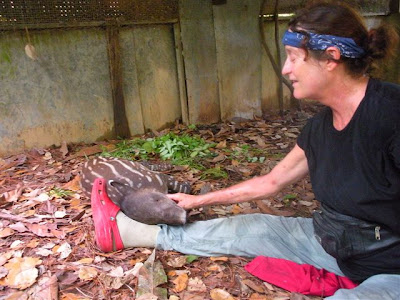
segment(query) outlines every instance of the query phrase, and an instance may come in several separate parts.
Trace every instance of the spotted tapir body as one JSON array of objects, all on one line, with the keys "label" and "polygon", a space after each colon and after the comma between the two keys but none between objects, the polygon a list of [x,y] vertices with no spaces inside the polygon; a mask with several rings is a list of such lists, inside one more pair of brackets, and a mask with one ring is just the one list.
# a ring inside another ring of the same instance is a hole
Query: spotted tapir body
[{"label": "spotted tapir body", "polygon": [[186,182],[178,182],[174,177],[151,170],[140,163],[123,159],[115,158],[96,157],[86,162],[82,168],[81,177],[81,185],[84,192],[88,195],[91,193],[94,180],[97,178],[104,178],[107,183],[107,193],[110,199],[121,208],[122,211],[129,217],[140,222],[148,224],[182,224],[186,223],[186,211],[166,196],[167,191],[190,193],[190,184]]}]

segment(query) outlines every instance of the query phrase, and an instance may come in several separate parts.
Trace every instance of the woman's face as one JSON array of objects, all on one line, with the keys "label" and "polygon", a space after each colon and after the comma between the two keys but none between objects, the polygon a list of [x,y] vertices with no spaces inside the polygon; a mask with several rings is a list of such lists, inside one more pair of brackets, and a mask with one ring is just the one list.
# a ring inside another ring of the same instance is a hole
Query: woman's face
[{"label": "woman's face", "polygon": [[293,96],[298,99],[306,99],[319,100],[323,95],[328,83],[327,75],[320,63],[309,55],[307,57],[305,49],[303,49],[290,46],[285,46],[287,57],[282,70],[282,74],[287,76],[292,83],[294,90]]}]

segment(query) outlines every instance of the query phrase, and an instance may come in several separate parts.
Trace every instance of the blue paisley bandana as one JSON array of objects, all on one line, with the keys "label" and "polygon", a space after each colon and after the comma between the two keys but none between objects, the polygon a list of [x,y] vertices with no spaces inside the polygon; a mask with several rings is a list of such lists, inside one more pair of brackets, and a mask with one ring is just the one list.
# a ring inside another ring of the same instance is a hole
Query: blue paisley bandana
[{"label": "blue paisley bandana", "polygon": [[[339,49],[342,56],[350,58],[357,58],[362,57],[365,53],[364,49],[357,45],[352,38],[341,37],[330,35],[317,34],[309,32],[309,40],[305,47],[311,50],[325,50],[329,47],[333,46]],[[292,46],[298,48],[303,48],[303,41],[306,36],[302,33],[286,31],[283,37],[282,41],[284,45]]]}]

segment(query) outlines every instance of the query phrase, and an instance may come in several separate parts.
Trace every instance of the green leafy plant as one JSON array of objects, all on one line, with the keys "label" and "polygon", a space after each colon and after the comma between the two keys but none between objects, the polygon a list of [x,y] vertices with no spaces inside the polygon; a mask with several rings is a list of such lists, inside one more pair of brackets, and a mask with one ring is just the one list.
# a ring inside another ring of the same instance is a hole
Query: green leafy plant
[{"label": "green leafy plant", "polygon": [[153,148],[151,139],[144,140],[137,138],[132,140],[124,140],[117,144],[115,149],[111,151],[103,150],[101,156],[108,157],[114,157],[128,159],[133,160],[137,158],[144,160],[147,160],[150,156],[155,154],[155,150]]},{"label": "green leafy plant", "polygon": [[289,199],[294,199],[298,196],[295,194],[286,194],[283,199],[286,200],[286,199],[291,200]]},{"label": "green leafy plant", "polygon": [[187,255],[186,258],[186,262],[189,263],[189,264],[198,259],[198,256],[194,255]]},{"label": "green leafy plant", "polygon": [[208,169],[204,171],[200,177],[202,178],[200,179],[206,179],[211,178],[213,179],[228,178],[228,176],[227,172],[223,170],[218,166],[218,167]]},{"label": "green leafy plant", "polygon": [[295,194],[286,194],[283,198],[283,202],[285,206],[290,206],[292,201],[296,199],[297,197],[297,195]]},{"label": "green leafy plant", "polygon": [[59,198],[63,198],[68,197],[74,194],[73,193],[73,192],[69,190],[61,189],[63,188],[57,188],[57,187],[50,190],[49,195],[53,197]]},{"label": "green leafy plant", "polygon": [[170,160],[173,164],[184,165],[189,165],[196,168],[200,168],[202,167],[198,160],[201,158],[210,157],[214,155],[210,150],[210,148],[215,146],[215,143],[208,143],[200,137],[187,135],[177,135],[173,133],[169,133],[159,137],[144,139],[125,140],[118,143],[113,151],[103,151],[102,156],[109,156],[128,159],[136,159],[147,160],[158,155],[163,160]]},{"label": "green leafy plant", "polygon": [[215,146],[215,144],[210,144],[206,142],[201,138],[195,136],[183,135],[177,135],[173,133],[170,133],[163,136],[154,139],[153,146],[160,155],[161,159],[167,160],[178,161],[186,158],[205,157],[212,156],[209,148]]},{"label": "green leafy plant", "polygon": [[255,148],[251,148],[250,145],[249,145],[245,144],[247,145],[243,145],[236,147],[231,151],[230,158],[233,159],[240,161],[245,161],[253,163],[260,162],[258,163],[263,163],[266,159],[264,151],[261,149]]}]

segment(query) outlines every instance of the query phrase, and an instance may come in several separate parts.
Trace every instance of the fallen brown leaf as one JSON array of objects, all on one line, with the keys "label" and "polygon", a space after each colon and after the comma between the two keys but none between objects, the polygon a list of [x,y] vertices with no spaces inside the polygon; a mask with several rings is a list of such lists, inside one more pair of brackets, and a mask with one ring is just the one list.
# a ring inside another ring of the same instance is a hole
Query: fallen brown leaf
[{"label": "fallen brown leaf", "polygon": [[0,266],[3,266],[13,255],[13,251],[8,251],[10,252],[2,253],[0,256]]},{"label": "fallen brown leaf", "polygon": [[63,189],[67,189],[73,191],[77,191],[81,190],[80,180],[80,176],[78,175],[73,178],[73,179],[62,186]]},{"label": "fallen brown leaf", "polygon": [[228,257],[224,257],[222,256],[220,257],[210,257],[210,260],[213,261],[221,261],[226,262],[230,259]]},{"label": "fallen brown leaf", "polygon": [[220,142],[215,146],[215,148],[220,149],[225,149],[227,146],[227,142],[228,141],[224,140]]},{"label": "fallen brown leaf", "polygon": [[20,184],[18,184],[16,188],[12,191],[6,192],[1,195],[1,202],[10,202],[12,203],[17,201],[22,194],[24,187]]},{"label": "fallen brown leaf", "polygon": [[[208,298],[204,296],[206,296],[205,293],[200,293],[184,291],[180,293],[180,298],[174,298],[177,300],[181,299],[182,300],[203,300]],[[172,300],[174,299],[170,299],[168,300]]]},{"label": "fallen brown leaf", "polygon": [[18,222],[14,224],[11,224],[9,227],[14,230],[19,232],[20,233],[28,231],[28,230],[22,222]]},{"label": "fallen brown leaf", "polygon": [[221,153],[222,154],[220,154],[214,158],[212,160],[213,163],[221,162],[225,160],[226,158],[226,156],[225,155]]},{"label": "fallen brown leaf", "polygon": [[27,296],[26,292],[22,292],[18,291],[19,292],[12,292],[9,294],[7,296],[6,300],[28,300],[28,294]]},{"label": "fallen brown leaf", "polygon": [[89,298],[83,297],[83,296],[71,293],[64,293],[61,298],[60,300],[90,300]]},{"label": "fallen brown leaf", "polygon": [[115,277],[107,275],[103,273],[99,275],[98,280],[100,280],[105,288],[115,290],[117,290],[122,287],[125,283],[125,282],[124,278],[119,277]]},{"label": "fallen brown leaf", "polygon": [[210,295],[213,300],[234,300],[234,299],[227,291],[220,289],[214,289],[210,291]]},{"label": "fallen brown leaf", "polygon": [[57,278],[54,274],[53,276],[45,276],[39,279],[37,284],[33,286],[29,292],[32,296],[31,295],[31,299],[50,300],[58,300],[58,287]]},{"label": "fallen brown leaf", "polygon": [[172,281],[175,285],[174,288],[175,292],[179,293],[180,292],[186,289],[188,282],[188,275],[185,273],[182,274],[177,277],[177,278]]},{"label": "fallen brown leaf", "polygon": [[7,268],[1,266],[0,269],[0,279],[3,278],[8,275],[8,271],[9,272]]},{"label": "fallen brown leaf", "polygon": [[26,224],[27,227],[31,232],[40,237],[51,237],[55,236],[51,233],[51,228],[49,228],[47,224],[39,225],[41,224]]},{"label": "fallen brown leaf", "polygon": [[192,292],[205,293],[207,290],[207,288],[203,281],[198,277],[194,277],[196,278],[190,278],[188,284],[187,290]]},{"label": "fallen brown leaf", "polygon": [[23,258],[19,257],[16,257],[9,260],[10,261],[3,266],[9,270],[7,277],[0,280],[0,285],[18,289],[22,290],[34,284],[38,275],[38,271],[35,267],[43,262],[39,258],[27,257]]},{"label": "fallen brown leaf", "polygon": [[98,273],[97,269],[93,267],[84,266],[79,269],[79,274],[78,274],[80,279],[85,280],[92,280],[97,277]]},{"label": "fallen brown leaf", "polygon": [[209,265],[207,268],[207,270],[214,272],[221,272],[223,269],[221,265],[217,264],[211,264],[213,265]]},{"label": "fallen brown leaf", "polygon": [[96,145],[95,145],[83,148],[73,155],[67,158],[66,159],[66,160],[70,160],[77,157],[83,157],[88,156],[99,153],[103,152],[103,150],[111,151],[115,149],[117,147],[113,144],[103,145],[98,144]]},{"label": "fallen brown leaf", "polygon": [[237,205],[234,205],[231,211],[232,214],[238,214],[242,212],[242,210],[240,206],[236,204]]},{"label": "fallen brown leaf", "polygon": [[249,300],[269,300],[272,298],[265,296],[267,295],[261,295],[257,293],[254,293],[250,296]]},{"label": "fallen brown leaf", "polygon": [[242,281],[243,283],[255,291],[259,293],[264,293],[264,288],[261,286],[248,279],[246,279]]},{"label": "fallen brown leaf", "polygon": [[31,239],[33,240],[30,240],[28,244],[26,246],[29,248],[34,248],[38,246],[39,242],[39,240],[35,239]]},{"label": "fallen brown leaf", "polygon": [[8,227],[5,228],[4,227],[1,231],[0,229],[0,238],[2,238],[10,236],[14,234],[14,230]]},{"label": "fallen brown leaf", "polygon": [[83,258],[79,260],[75,263],[80,264],[91,264],[93,262],[93,258]]},{"label": "fallen brown leaf", "polygon": [[172,267],[175,268],[179,268],[187,264],[187,258],[188,257],[180,255],[182,256],[173,257],[167,261],[167,264]]}]

